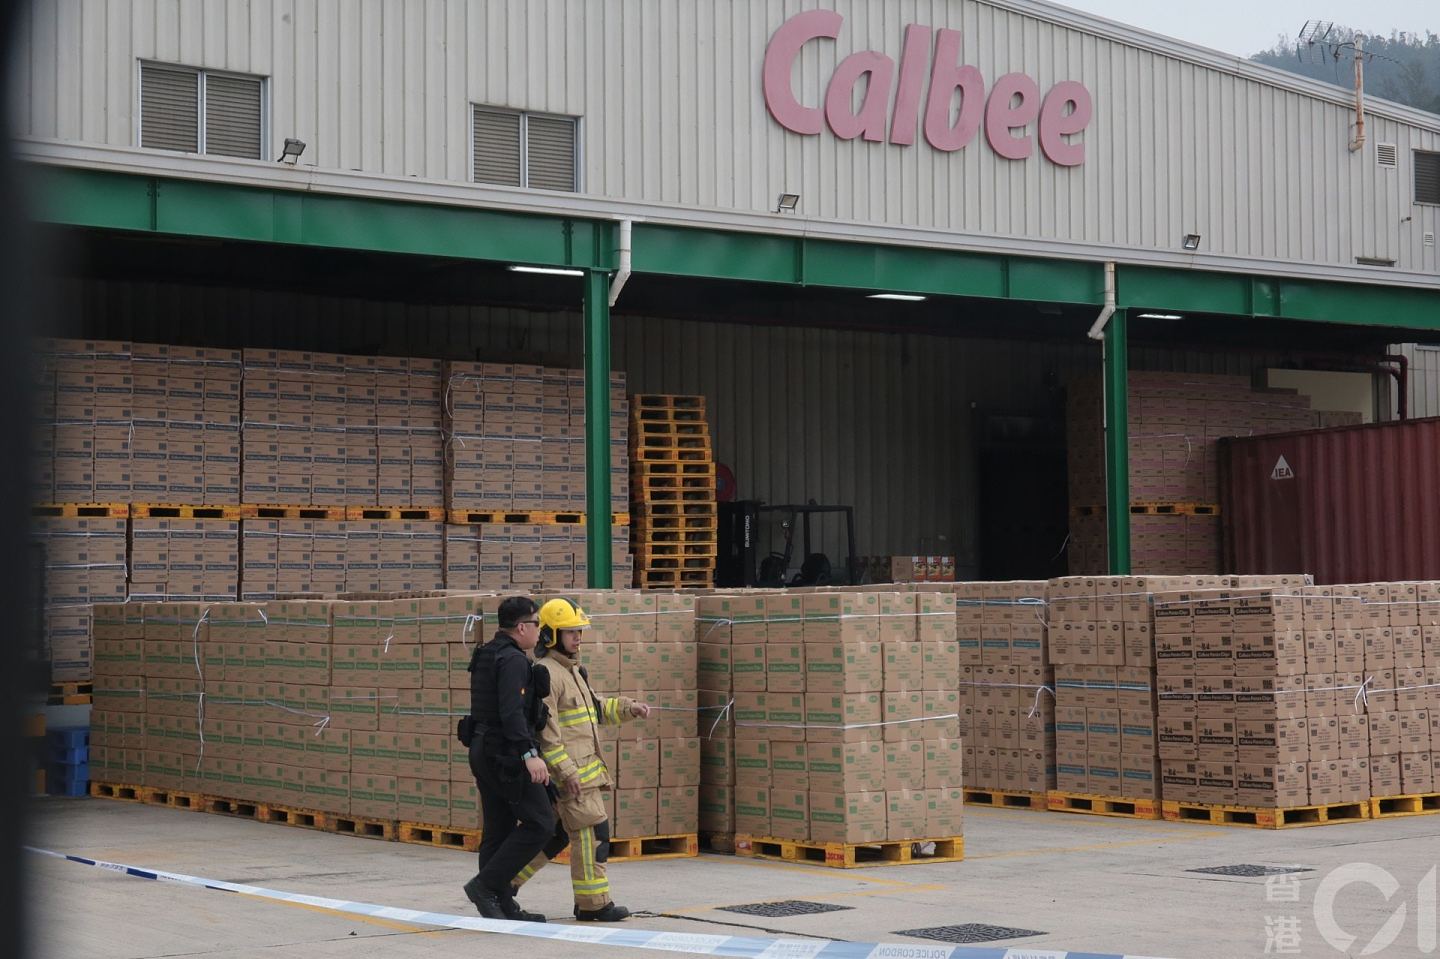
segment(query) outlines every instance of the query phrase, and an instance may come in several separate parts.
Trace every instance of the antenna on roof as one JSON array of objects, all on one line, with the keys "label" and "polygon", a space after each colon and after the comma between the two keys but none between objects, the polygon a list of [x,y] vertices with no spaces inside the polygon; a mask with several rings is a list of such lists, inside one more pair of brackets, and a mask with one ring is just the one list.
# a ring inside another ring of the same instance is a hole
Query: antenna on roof
[{"label": "antenna on roof", "polygon": [[1307,20],[1297,39],[1297,57],[1303,63],[1322,63],[1328,59],[1338,63],[1347,54],[1353,58],[1356,120],[1354,126],[1355,135],[1348,145],[1352,153],[1363,148],[1366,142],[1364,104],[1364,64],[1377,56],[1364,50],[1365,35],[1350,28],[1338,27],[1331,21]]}]

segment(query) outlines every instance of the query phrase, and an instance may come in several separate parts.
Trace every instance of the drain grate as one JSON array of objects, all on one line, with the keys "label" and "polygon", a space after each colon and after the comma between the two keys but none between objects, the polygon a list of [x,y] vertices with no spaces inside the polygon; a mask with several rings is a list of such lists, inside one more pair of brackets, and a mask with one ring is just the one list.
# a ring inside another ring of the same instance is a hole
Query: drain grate
[{"label": "drain grate", "polygon": [[977,923],[955,925],[896,931],[895,935],[921,938],[953,943],[977,943],[1044,935],[1042,931],[1031,930]]},{"label": "drain grate", "polygon": [[1295,866],[1273,866],[1250,864],[1238,864],[1240,865],[1222,866],[1192,869],[1186,871],[1192,873],[1241,877],[1261,877],[1306,872],[1314,872],[1312,868]]},{"label": "drain grate", "polygon": [[761,917],[774,918],[800,916],[853,909],[853,907],[797,900],[780,901],[757,903],[726,907],[720,907],[720,911],[726,911]]}]

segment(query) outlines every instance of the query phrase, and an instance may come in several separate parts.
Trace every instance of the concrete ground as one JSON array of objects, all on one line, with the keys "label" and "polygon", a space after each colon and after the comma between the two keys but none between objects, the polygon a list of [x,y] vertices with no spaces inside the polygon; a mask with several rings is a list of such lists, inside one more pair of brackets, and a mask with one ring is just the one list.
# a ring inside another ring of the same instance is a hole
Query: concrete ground
[{"label": "concrete ground", "polygon": [[[1365,954],[1389,958],[1426,955],[1426,925],[1434,938],[1434,884],[1422,883],[1440,856],[1440,816],[1274,831],[971,807],[967,812],[965,862],[843,870],[707,855],[698,859],[621,863],[610,869],[617,902],[663,916],[635,918],[627,926],[644,929],[759,937],[775,935],[942,945],[903,931],[979,922],[1041,932],[985,945],[1198,959],[1291,955],[1322,957]],[[295,959],[477,955],[503,947],[491,934],[410,926],[185,886],[145,881],[59,860],[30,855],[34,942],[44,959],[183,957]],[[448,850],[348,837],[191,812],[94,799],[37,801],[31,843],[51,850],[287,891],[473,916],[460,888],[473,869],[473,856]],[[566,867],[543,871],[521,898],[526,907],[568,919],[571,906]],[[846,910],[792,918],[762,918],[721,910],[724,906],[791,899],[845,906]],[[507,943],[531,957],[658,955],[654,952],[529,939]],[[1188,870],[1241,864],[1301,866],[1298,882],[1197,874]],[[1386,949],[1362,953],[1403,901],[1407,906],[1398,934]]]}]

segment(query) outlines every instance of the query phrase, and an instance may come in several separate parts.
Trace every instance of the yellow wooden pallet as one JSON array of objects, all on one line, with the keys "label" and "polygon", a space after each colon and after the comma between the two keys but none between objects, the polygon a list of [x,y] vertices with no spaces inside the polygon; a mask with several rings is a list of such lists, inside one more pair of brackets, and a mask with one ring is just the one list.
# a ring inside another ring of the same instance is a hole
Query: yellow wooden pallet
[{"label": "yellow wooden pallet", "polygon": [[386,507],[352,506],[346,508],[346,519],[350,521],[395,521],[444,522],[448,512],[442,507]]},{"label": "yellow wooden pallet", "polygon": [[1050,811],[1068,812],[1122,818],[1156,820],[1162,818],[1160,800],[1049,791],[1047,795],[1047,804]]},{"label": "yellow wooden pallet", "polygon": [[130,504],[102,503],[46,503],[31,505],[31,515],[37,517],[62,518],[128,518],[130,514]]},{"label": "yellow wooden pallet", "polygon": [[1370,819],[1407,817],[1411,816],[1440,814],[1440,793],[1430,793],[1382,797],[1373,797],[1370,801]]},{"label": "yellow wooden pallet", "polygon": [[154,519],[168,518],[236,520],[241,518],[241,507],[237,505],[191,505],[163,503],[159,504],[135,504],[131,506],[131,518]]},{"label": "yellow wooden pallet", "polygon": [[470,830],[401,821],[398,825],[398,840],[407,843],[453,849],[473,853],[478,851],[481,835],[480,830]]},{"label": "yellow wooden pallet", "polygon": [[1287,808],[1276,808],[1165,801],[1162,805],[1164,818],[1168,821],[1237,826],[1267,829],[1289,828],[1365,821],[1370,819],[1370,800],[1361,802],[1318,805]]},{"label": "yellow wooden pallet", "polygon": [[247,504],[239,507],[240,517],[251,519],[329,520],[337,521],[345,520],[347,507],[341,506],[323,506],[272,504]]},{"label": "yellow wooden pallet", "polygon": [[964,801],[965,805],[1044,811],[1048,810],[1048,794],[1044,792],[1032,792],[978,789],[964,789]]},{"label": "yellow wooden pallet", "polygon": [[[797,863],[806,863],[835,868],[844,868],[961,861],[964,857],[964,837],[917,838],[857,844],[809,842],[736,834],[735,851],[737,856]],[[916,854],[915,847],[927,843],[935,843],[934,855]]]}]

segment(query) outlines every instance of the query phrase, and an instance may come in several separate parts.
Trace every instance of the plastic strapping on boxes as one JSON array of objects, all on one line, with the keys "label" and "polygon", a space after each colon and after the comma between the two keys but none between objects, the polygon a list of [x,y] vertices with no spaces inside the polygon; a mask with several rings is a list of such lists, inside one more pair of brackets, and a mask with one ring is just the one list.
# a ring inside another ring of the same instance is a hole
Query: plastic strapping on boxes
[{"label": "plastic strapping on boxes", "polygon": [[530,923],[469,917],[306,895],[93,859],[27,846],[26,851],[100,869],[134,878],[175,883],[348,914],[428,926],[653,951],[754,959],[758,957],[785,957],[789,959],[903,959],[922,955],[926,959],[1159,959],[1148,957],[1029,948],[982,948],[959,946],[931,946],[913,943],[876,943],[767,938],[663,932],[632,928],[601,928],[555,923]]}]

